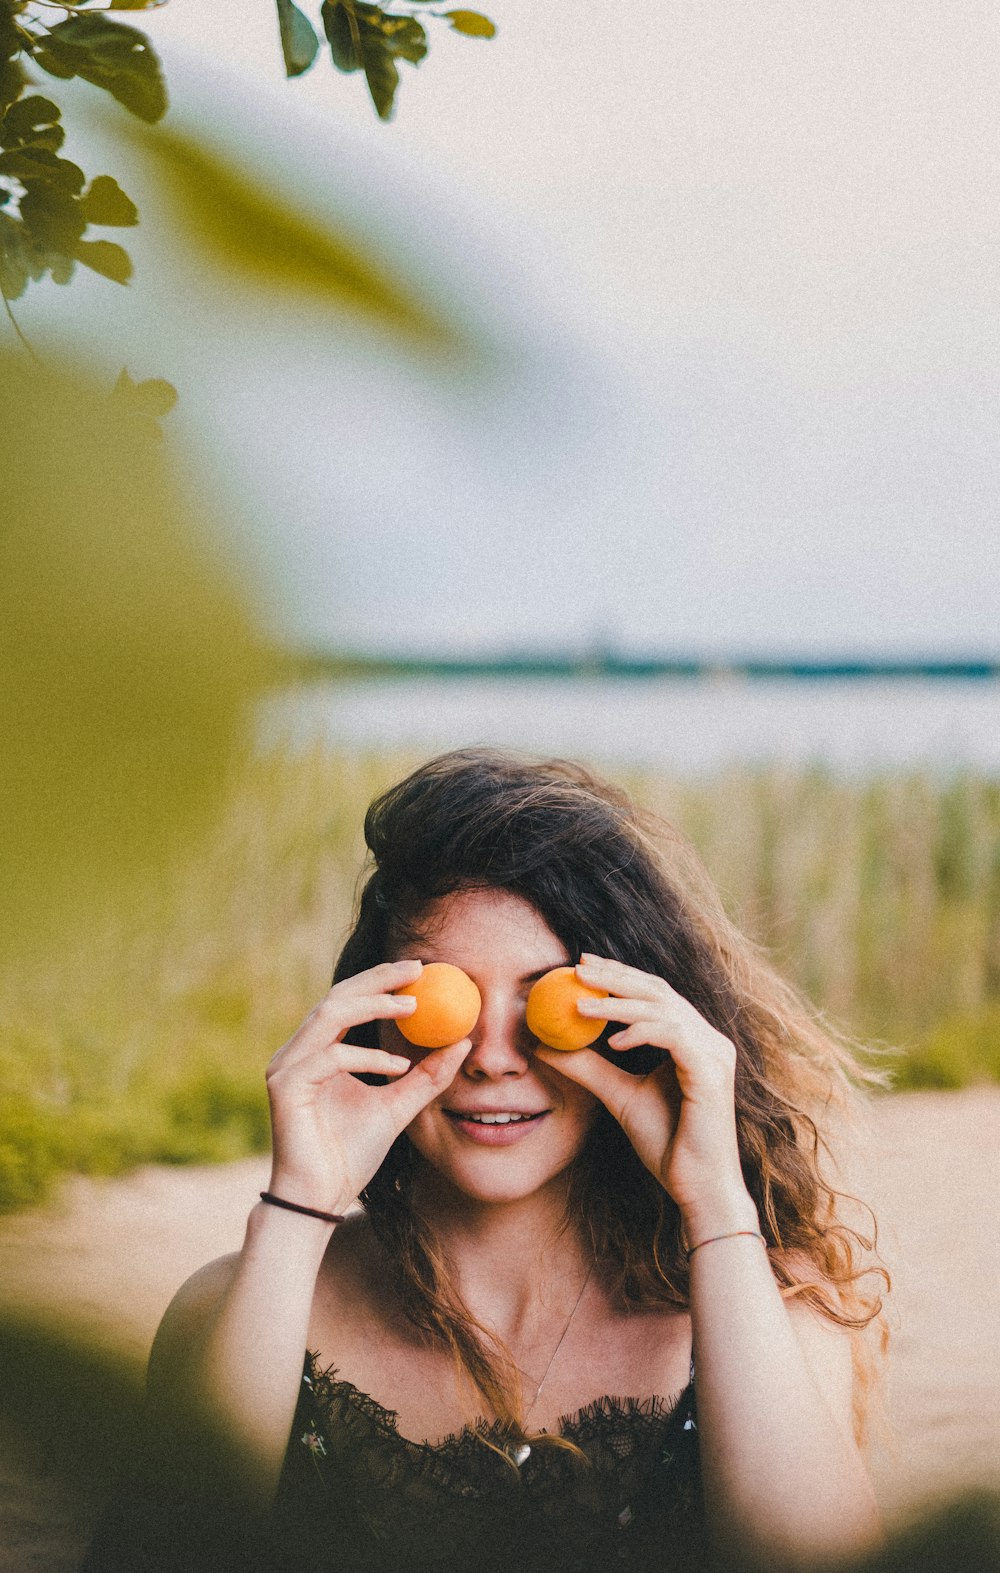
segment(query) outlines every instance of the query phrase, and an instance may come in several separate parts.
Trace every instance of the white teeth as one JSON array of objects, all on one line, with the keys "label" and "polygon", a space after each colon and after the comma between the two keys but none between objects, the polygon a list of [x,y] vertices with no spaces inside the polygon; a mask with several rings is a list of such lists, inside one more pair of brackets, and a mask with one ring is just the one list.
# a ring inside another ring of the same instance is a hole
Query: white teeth
[{"label": "white teeth", "polygon": [[529,1118],[530,1116],[512,1113],[500,1113],[496,1114],[470,1114],[461,1116],[476,1123],[493,1125],[498,1124],[504,1124]]}]

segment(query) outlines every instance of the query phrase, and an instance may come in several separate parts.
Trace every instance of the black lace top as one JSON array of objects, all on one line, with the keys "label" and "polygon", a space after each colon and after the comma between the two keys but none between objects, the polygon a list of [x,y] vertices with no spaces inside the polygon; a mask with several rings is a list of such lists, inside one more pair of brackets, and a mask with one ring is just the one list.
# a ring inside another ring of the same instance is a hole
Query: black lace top
[{"label": "black lace top", "polygon": [[462,1431],[435,1445],[401,1437],[395,1415],[308,1355],[276,1503],[266,1522],[251,1518],[212,1488],[210,1459],[200,1486],[188,1479],[179,1487],[157,1461],[155,1438],[128,1488],[116,1494],[84,1559],[83,1573],[603,1573],[610,1569],[639,1573],[696,1572],[704,1560],[694,1381],[674,1400],[600,1398],[560,1424],[560,1433],[581,1451],[536,1444],[515,1464],[500,1424]]},{"label": "black lace top", "polygon": [[583,1453],[536,1443],[518,1465],[510,1461],[500,1425],[469,1428],[434,1445],[401,1437],[395,1415],[331,1371],[321,1371],[309,1356],[273,1518],[275,1568],[321,1573],[502,1573],[587,1573],[599,1569],[686,1569],[701,1561],[702,1524],[694,1382],[672,1401],[601,1398],[560,1423],[560,1433]]}]

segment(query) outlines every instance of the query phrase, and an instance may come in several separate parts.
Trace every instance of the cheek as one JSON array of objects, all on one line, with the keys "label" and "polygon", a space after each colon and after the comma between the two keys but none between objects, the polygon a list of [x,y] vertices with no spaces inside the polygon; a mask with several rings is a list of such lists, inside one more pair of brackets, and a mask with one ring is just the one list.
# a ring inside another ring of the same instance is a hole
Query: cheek
[{"label": "cheek", "polygon": [[600,1105],[598,1100],[580,1087],[572,1103],[572,1111],[583,1136],[588,1135],[596,1120]]}]

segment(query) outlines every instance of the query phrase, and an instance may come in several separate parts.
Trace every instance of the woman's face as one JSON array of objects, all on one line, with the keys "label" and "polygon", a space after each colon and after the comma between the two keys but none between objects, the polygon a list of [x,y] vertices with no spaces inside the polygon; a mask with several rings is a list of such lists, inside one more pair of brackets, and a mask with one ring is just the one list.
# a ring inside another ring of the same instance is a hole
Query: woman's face
[{"label": "woman's face", "polygon": [[[457,893],[429,907],[418,940],[408,952],[425,962],[446,961],[463,969],[477,983],[483,1007],[471,1035],[472,1048],[452,1085],[415,1119],[406,1132],[420,1155],[460,1192],[485,1204],[519,1201],[540,1191],[561,1175],[581,1150],[598,1108],[592,1095],[534,1059],[535,1041],[525,1025],[525,1001],[533,983],[544,973],[573,959],[530,903],[508,892],[486,890]],[[414,1051],[391,1022],[381,1029],[384,1047],[412,1056]],[[530,1118],[492,1123],[481,1116],[520,1115]]]}]

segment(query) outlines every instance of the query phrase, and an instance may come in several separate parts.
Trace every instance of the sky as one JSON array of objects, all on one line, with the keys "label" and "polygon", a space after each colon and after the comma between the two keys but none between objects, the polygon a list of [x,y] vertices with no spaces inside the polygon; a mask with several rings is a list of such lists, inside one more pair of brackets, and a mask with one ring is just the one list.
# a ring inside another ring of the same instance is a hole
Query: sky
[{"label": "sky", "polygon": [[1000,15],[991,0],[743,0],[659,0],[655,9],[498,0],[495,41],[466,40],[429,19],[430,54],[416,72],[404,64],[395,122],[378,123],[358,77],[341,77],[323,57],[304,79],[283,81],[272,0],[172,0],[140,19],[163,55],[177,121],[200,125],[264,176],[301,193],[458,305],[504,353],[499,371],[456,381],[315,311],[210,295],[190,267],[132,286],[126,310],[100,280],[56,311],[65,324],[99,320],[139,372],[170,374],[183,392],[176,430],[228,484],[244,548],[270,586],[277,628],[289,641],[361,649],[459,651],[600,646],[701,654],[903,655],[1000,653],[995,604],[1000,421],[1000,93]]}]

